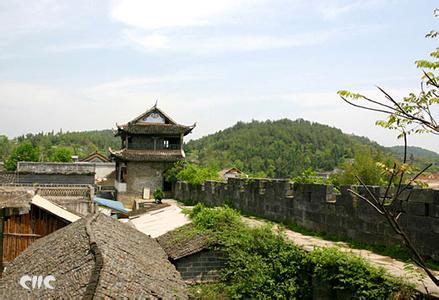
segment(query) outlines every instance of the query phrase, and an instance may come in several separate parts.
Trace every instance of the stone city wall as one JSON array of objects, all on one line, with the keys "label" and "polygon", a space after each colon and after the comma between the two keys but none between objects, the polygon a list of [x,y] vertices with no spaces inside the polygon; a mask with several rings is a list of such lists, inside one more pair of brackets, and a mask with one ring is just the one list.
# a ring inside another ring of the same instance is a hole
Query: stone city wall
[{"label": "stone city wall", "polygon": [[[193,186],[184,182],[177,182],[175,188],[175,199],[185,201],[189,200],[195,203],[203,203],[210,206],[216,206],[227,204],[244,212],[278,222],[295,223],[311,230],[328,233],[341,237],[372,244],[393,245],[402,243],[387,223],[386,219],[364,201],[350,194],[348,190],[349,186],[343,186],[340,193],[335,193],[332,186],[313,184],[294,184],[287,180],[255,179],[245,179],[229,178],[227,182],[206,181],[202,186]],[[414,189],[409,201],[403,203],[404,214],[400,218],[400,222],[407,231],[410,237],[423,255],[439,261],[439,190],[423,189]],[[375,187],[369,187],[376,196],[383,196],[385,188]],[[362,195],[367,195],[362,187],[357,187]]]}]

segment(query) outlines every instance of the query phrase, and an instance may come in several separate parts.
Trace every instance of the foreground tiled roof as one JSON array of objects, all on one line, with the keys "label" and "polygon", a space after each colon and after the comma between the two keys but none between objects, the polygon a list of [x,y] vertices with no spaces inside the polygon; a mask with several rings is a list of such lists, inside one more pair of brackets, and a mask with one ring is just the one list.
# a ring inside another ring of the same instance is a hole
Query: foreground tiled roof
[{"label": "foreground tiled roof", "polygon": [[148,123],[144,123],[142,124],[130,124],[118,125],[118,131],[115,136],[120,135],[124,132],[131,134],[165,134],[178,135],[182,134],[187,135],[192,131],[195,126],[187,126],[175,124]]},{"label": "foreground tiled roof", "polygon": [[[102,214],[94,214],[73,223],[47,236],[36,241],[19,256],[6,268],[0,281],[0,294],[3,298],[12,299],[35,298],[61,298],[66,299],[77,298],[134,298],[138,299],[153,298],[171,299],[175,298],[186,299],[185,288],[180,276],[173,265],[169,262],[165,253],[156,241],[130,227]],[[56,281],[52,282],[54,289],[35,289],[27,290],[19,285],[19,279],[24,275],[31,275],[54,276]]]},{"label": "foreground tiled roof", "polygon": [[124,149],[116,151],[111,149],[109,149],[112,157],[122,160],[127,161],[154,161],[161,162],[159,161],[170,162],[177,161],[184,158],[183,152],[180,150],[144,150],[128,149]]},{"label": "foreground tiled roof", "polygon": [[193,232],[193,224],[188,224],[167,233],[157,238],[156,239],[160,245],[165,251],[170,259],[176,260],[201,251],[207,249],[215,244],[214,240],[211,236],[206,233],[196,233],[188,234],[184,232]]}]

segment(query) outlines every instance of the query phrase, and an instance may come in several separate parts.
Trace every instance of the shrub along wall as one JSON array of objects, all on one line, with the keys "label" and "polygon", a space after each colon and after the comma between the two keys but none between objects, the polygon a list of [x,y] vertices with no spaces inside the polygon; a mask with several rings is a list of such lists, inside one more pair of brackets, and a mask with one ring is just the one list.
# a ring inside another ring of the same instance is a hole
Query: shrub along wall
[{"label": "shrub along wall", "polygon": [[[227,182],[206,181],[203,185],[194,186],[184,182],[177,182],[175,188],[175,199],[195,203],[203,203],[210,206],[216,206],[227,204],[246,213],[256,215],[277,222],[289,222],[298,224],[310,230],[321,231],[361,242],[385,245],[395,245],[401,242],[382,216],[362,200],[351,195],[347,190],[350,186],[343,186],[340,193],[334,193],[332,186],[312,184],[294,184],[287,180],[257,179],[243,179],[229,178]],[[410,237],[417,246],[421,254],[439,261],[439,206],[439,191],[428,189],[418,189],[413,191],[409,202],[403,204],[403,209],[407,212],[400,217],[401,224],[407,231]],[[370,187],[376,196],[383,196],[385,188],[375,187]],[[360,193],[366,195],[363,190],[359,187]]]}]

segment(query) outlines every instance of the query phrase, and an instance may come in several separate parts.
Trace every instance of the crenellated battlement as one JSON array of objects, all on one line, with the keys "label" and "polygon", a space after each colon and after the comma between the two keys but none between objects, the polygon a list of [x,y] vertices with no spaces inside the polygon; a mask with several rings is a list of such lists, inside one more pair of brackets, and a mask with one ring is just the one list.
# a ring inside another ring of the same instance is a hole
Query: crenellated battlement
[{"label": "crenellated battlement", "polygon": [[[384,217],[380,215],[364,201],[351,194],[347,189],[354,188],[362,195],[367,196],[364,186],[342,186],[339,193],[335,192],[332,186],[317,184],[294,184],[288,180],[277,179],[229,178],[228,182],[206,181],[202,186],[193,186],[184,182],[177,182],[175,188],[175,198],[179,200],[189,200],[213,206],[228,204],[244,212],[279,222],[289,222],[296,223],[311,230],[319,231],[363,242],[388,245],[401,244],[399,238],[391,229]],[[439,260],[439,205],[439,191],[428,189],[413,189],[409,202],[402,202],[402,209],[406,212],[400,217],[400,222],[423,255]],[[383,187],[369,186],[375,197],[383,197],[385,192]],[[405,195],[401,195],[401,199],[406,199]],[[392,205],[400,205],[399,201]]]}]

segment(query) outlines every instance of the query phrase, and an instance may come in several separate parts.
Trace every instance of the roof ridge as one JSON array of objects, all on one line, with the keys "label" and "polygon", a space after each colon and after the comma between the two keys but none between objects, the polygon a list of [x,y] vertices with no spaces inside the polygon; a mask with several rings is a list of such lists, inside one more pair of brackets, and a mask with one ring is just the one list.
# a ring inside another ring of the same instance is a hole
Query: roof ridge
[{"label": "roof ridge", "polygon": [[103,257],[102,253],[97,244],[95,235],[91,228],[91,224],[97,219],[100,213],[96,212],[92,217],[86,219],[85,227],[86,233],[89,239],[90,252],[93,254],[95,262],[95,266],[92,271],[86,290],[84,299],[92,299],[96,295],[96,291],[100,281],[100,277],[103,266]]}]

